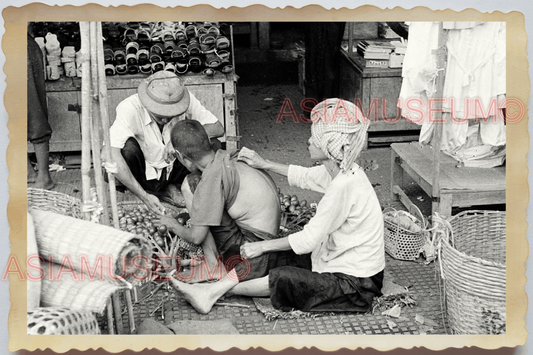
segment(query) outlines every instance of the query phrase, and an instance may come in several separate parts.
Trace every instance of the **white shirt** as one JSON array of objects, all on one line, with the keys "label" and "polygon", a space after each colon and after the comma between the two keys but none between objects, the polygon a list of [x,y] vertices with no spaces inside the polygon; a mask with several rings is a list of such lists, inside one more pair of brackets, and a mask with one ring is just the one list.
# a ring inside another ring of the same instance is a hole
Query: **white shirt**
[{"label": "white shirt", "polygon": [[170,167],[167,172],[169,173],[174,162],[166,163],[163,158],[163,153],[166,145],[171,144],[170,139],[170,133],[176,122],[186,119],[193,119],[199,121],[202,125],[215,123],[219,120],[210,112],[190,93],[190,104],[188,110],[182,115],[166,124],[161,132],[156,122],[151,119],[148,112],[141,102],[137,93],[121,101],[116,109],[116,118],[110,129],[110,143],[111,147],[122,149],[129,137],[135,138],[139,144],[144,155],[146,163],[146,170],[145,172],[147,180],[159,179],[163,168]]},{"label": "white shirt", "polygon": [[351,171],[340,172],[333,180],[324,165],[311,168],[289,165],[288,180],[290,185],[305,189],[310,189],[325,194],[317,206],[316,214],[302,230],[289,236],[289,243],[294,252],[298,254],[311,253],[312,270],[319,273],[328,272],[334,273],[338,272],[358,277],[370,277],[383,270],[385,266],[384,235],[384,227],[382,213],[378,199],[372,186],[362,168],[356,165]]}]

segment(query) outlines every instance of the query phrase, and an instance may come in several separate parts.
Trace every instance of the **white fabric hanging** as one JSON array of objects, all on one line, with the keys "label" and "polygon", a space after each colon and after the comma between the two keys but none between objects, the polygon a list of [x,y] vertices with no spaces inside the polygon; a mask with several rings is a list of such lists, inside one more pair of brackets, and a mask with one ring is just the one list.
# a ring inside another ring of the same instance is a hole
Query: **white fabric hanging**
[{"label": "white fabric hanging", "polygon": [[[478,129],[479,145],[500,146],[505,145],[505,126],[497,104],[493,107],[497,110],[489,112],[489,108],[505,95],[506,75],[506,55],[505,22],[452,22],[443,24],[447,31],[447,61],[446,76],[443,94],[444,101],[443,106],[445,111],[450,113],[454,119],[444,123],[441,149],[452,156],[461,149],[466,143],[470,126],[476,123],[467,120],[489,115],[491,116],[481,121]],[[429,107],[428,98],[434,97],[436,90],[437,66],[436,50],[438,46],[439,22],[414,22],[409,24],[409,40],[402,74],[403,78],[399,104],[403,117],[421,125],[420,143],[427,144],[431,142],[434,125],[429,122]],[[467,154],[461,154],[463,159],[472,158]],[[475,111],[476,99],[478,107]],[[490,146],[486,151],[491,151]]]}]

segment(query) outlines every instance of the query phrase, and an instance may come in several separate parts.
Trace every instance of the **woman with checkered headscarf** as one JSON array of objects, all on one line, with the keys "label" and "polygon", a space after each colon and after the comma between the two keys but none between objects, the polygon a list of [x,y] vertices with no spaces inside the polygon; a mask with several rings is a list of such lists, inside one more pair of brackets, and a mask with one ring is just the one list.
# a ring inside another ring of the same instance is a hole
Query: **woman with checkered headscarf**
[{"label": "woman with checkered headscarf", "polygon": [[265,277],[239,283],[229,278],[207,285],[190,285],[180,290],[187,296],[188,288],[202,287],[202,296],[191,301],[194,307],[203,313],[208,312],[219,297],[226,293],[256,297],[269,296],[274,307],[281,310],[324,311],[344,311],[365,312],[369,310],[374,296],[380,296],[385,265],[383,220],[379,201],[364,171],[356,162],[364,144],[368,123],[354,104],[340,99],[329,99],[322,102],[313,109],[311,115],[312,125],[308,148],[311,160],[320,162],[319,166],[308,168],[292,165],[285,165],[266,160],[253,151],[243,147],[238,158],[253,167],[287,176],[290,185],[324,193],[314,215],[303,230],[282,238],[245,244],[241,246],[241,255],[249,259],[255,258],[266,253],[275,253],[269,274]]}]

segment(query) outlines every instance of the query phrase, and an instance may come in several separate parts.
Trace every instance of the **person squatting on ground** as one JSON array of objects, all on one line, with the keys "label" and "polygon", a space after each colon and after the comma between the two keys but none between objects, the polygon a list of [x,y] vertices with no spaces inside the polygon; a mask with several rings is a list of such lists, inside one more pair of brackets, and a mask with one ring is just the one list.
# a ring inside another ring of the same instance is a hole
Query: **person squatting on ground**
[{"label": "person squatting on ground", "polygon": [[34,183],[33,187],[47,189],[52,189],[54,184],[49,171],[49,142],[52,134],[52,130],[48,120],[48,111],[46,99],[45,80],[45,71],[42,50],[32,36],[32,25],[28,22],[27,47],[27,138],[33,145],[37,162],[37,167],[38,171],[36,173],[30,162],[29,156],[27,159],[27,183]]},{"label": "person squatting on ground", "polygon": [[255,297],[270,297],[274,308],[288,311],[294,309],[305,311],[346,311],[365,312],[369,310],[374,296],[380,296],[385,265],[384,244],[384,229],[381,208],[375,192],[363,170],[355,161],[362,149],[368,124],[357,107],[351,103],[337,99],[328,99],[315,107],[312,112],[312,135],[308,142],[310,158],[314,161],[320,161],[322,165],[309,168],[275,163],[264,159],[251,150],[243,149],[238,158],[253,167],[287,176],[290,185],[325,193],[317,207],[316,214],[302,230],[286,237],[243,244],[240,251],[242,256],[250,260],[282,252],[290,251],[301,259],[306,258],[309,262],[294,266],[271,267],[267,276],[244,281],[235,276],[238,270],[232,270],[219,282],[191,284],[172,279],[173,286],[201,313],[208,313],[216,301],[223,295],[241,295]]},{"label": "person squatting on ground", "polygon": [[[208,272],[224,278],[227,271],[235,270],[231,276],[240,282],[265,276],[274,265],[297,264],[299,258],[292,253],[265,254],[249,260],[243,260],[240,253],[242,244],[275,239],[281,223],[278,192],[274,182],[266,172],[250,167],[245,163],[237,160],[237,152],[230,152],[223,150],[214,151],[203,127],[197,122],[189,120],[177,123],[172,131],[172,143],[176,150],[178,159],[191,171],[197,170],[202,173],[189,174],[181,186],[191,218],[191,228],[182,227],[174,218],[166,216],[161,217],[159,223],[164,224],[173,232],[189,242],[202,245],[205,255],[204,263],[191,270],[196,275],[185,275],[181,273],[177,277],[190,283],[205,280]],[[194,304],[195,299],[190,297],[189,301]],[[201,304],[196,306],[201,310]]]},{"label": "person squatting on ground", "polygon": [[[222,137],[224,133],[224,128],[216,117],[210,112],[192,95],[175,74],[168,71],[160,71],[141,81],[137,93],[123,100],[116,108],[116,118],[110,129],[111,149],[111,160],[103,157],[103,161],[112,161],[116,163],[116,178],[128,189],[141,199],[154,213],[161,214],[164,210],[160,199],[173,204],[180,204],[178,187],[189,172],[175,157],[170,137],[171,130],[177,122],[183,120],[195,120],[202,124],[210,138]],[[214,138],[213,143],[219,147],[220,142]]]}]

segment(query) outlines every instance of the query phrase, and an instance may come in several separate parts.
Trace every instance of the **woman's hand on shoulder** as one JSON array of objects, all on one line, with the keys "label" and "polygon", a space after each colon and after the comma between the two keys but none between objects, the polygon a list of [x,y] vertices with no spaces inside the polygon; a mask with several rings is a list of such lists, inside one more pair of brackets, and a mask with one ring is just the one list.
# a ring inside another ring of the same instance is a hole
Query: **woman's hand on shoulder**
[{"label": "woman's hand on shoulder", "polygon": [[250,166],[254,168],[261,169],[267,169],[267,161],[254,151],[245,147],[243,147],[240,151],[238,156],[238,160],[240,160],[244,162]]}]

